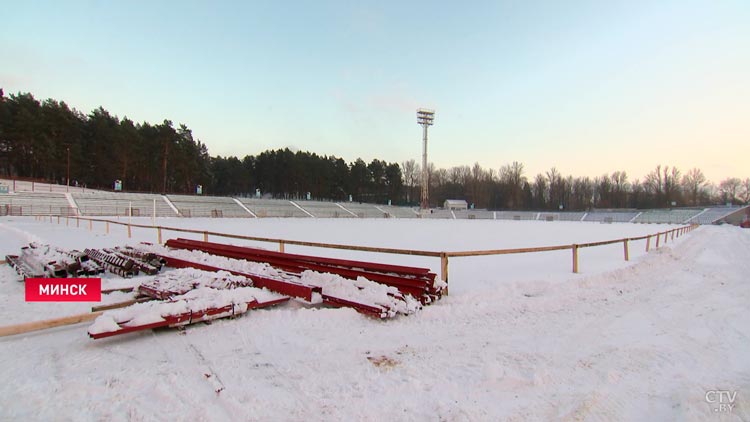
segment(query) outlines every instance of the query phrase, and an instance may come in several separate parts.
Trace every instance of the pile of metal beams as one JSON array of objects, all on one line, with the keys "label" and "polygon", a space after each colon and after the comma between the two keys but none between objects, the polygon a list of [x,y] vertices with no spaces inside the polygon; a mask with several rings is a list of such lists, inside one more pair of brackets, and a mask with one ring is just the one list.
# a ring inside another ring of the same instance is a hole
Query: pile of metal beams
[{"label": "pile of metal beams", "polygon": [[6,255],[6,260],[17,272],[22,278],[37,278],[41,277],[58,278],[89,276],[103,273],[103,268],[95,262],[91,261],[85,253],[74,250],[70,251],[59,248],[32,242],[28,246],[21,248],[21,255]]},{"label": "pile of metal beams", "polygon": [[89,336],[98,339],[143,330],[164,327],[176,327],[223,318],[238,316],[252,309],[271,306],[288,301],[289,297],[250,287],[251,281],[242,277],[234,276],[226,272],[206,272],[198,270],[178,270],[158,277],[151,281],[137,288],[138,299],[127,303],[124,307],[107,311],[98,317],[88,329]]},{"label": "pile of metal beams", "polygon": [[[104,312],[88,330],[93,339],[158,327],[188,325],[196,322],[240,315],[250,309],[274,305],[296,298],[310,305],[325,304],[336,307],[350,307],[363,314],[378,318],[390,318],[400,314],[410,314],[440,298],[445,284],[426,268],[421,268],[275,252],[261,249],[185,239],[171,239],[162,247],[124,247],[67,251],[59,248],[33,243],[23,248],[20,255],[8,255],[5,260],[25,278],[91,276],[106,271],[124,277],[132,277],[141,273],[152,276],[131,287],[102,290],[103,295],[118,291],[132,294],[127,301],[93,307],[92,312]],[[164,266],[177,269],[159,274]]]},{"label": "pile of metal beams", "polygon": [[[327,292],[325,285],[319,286],[313,285],[313,291],[321,295],[323,302],[335,306],[351,307],[363,313],[382,318],[392,317],[406,309],[414,308],[403,303],[415,300],[422,304],[429,304],[440,298],[442,293],[442,285],[436,281],[436,275],[428,269],[368,262],[337,259],[276,252],[253,248],[185,239],[170,239],[165,245],[170,248],[198,251],[230,258],[265,263],[290,275],[296,284],[309,285],[298,277],[306,271],[327,274],[333,274],[358,283],[359,290],[367,290],[367,283],[393,288],[387,293],[391,300],[377,303],[367,303],[345,294]],[[178,265],[189,266],[193,264],[183,262]],[[165,255],[166,262],[175,261]]]},{"label": "pile of metal beams", "polygon": [[436,275],[426,268],[422,268],[358,261],[329,258],[277,252],[260,249],[186,239],[171,239],[166,242],[167,247],[175,249],[200,250],[215,255],[258,262],[267,263],[274,267],[293,273],[299,274],[307,270],[318,272],[335,274],[353,280],[363,277],[371,281],[397,288],[401,294],[410,295],[424,304],[430,303],[440,298],[442,294],[442,286],[436,282]]},{"label": "pile of metal beams", "polygon": [[115,248],[93,249],[84,249],[85,254],[108,271],[114,274],[127,278],[133,277],[141,273],[149,275],[154,275],[158,274],[162,267],[163,263],[157,256],[129,247],[119,247]]}]

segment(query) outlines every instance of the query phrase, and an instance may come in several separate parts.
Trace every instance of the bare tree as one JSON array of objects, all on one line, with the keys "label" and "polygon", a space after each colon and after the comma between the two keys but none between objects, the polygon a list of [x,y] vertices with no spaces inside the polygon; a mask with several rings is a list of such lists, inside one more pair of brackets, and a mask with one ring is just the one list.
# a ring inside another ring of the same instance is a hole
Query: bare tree
[{"label": "bare tree", "polygon": [[612,205],[617,208],[625,207],[627,203],[628,183],[627,179],[628,179],[627,173],[624,171],[616,171],[611,174],[612,190]]},{"label": "bare tree", "polygon": [[705,176],[701,170],[697,168],[690,169],[683,177],[682,180],[683,191],[687,194],[691,205],[695,206],[699,204],[700,198],[707,184],[707,181]]},{"label": "bare tree", "polygon": [[547,178],[543,174],[539,173],[535,178],[532,189],[533,203],[533,207],[540,209],[545,207],[549,200],[548,196],[549,194],[547,182]]},{"label": "bare tree", "polygon": [[501,183],[507,186],[509,199],[508,197],[507,205],[512,209],[518,209],[522,206],[523,198],[523,186],[526,181],[524,174],[523,176],[524,167],[521,163],[514,161],[513,163],[503,166],[499,171]]},{"label": "bare tree", "polygon": [[750,178],[746,178],[742,183],[741,198],[746,205],[750,203]]},{"label": "bare tree", "polygon": [[648,174],[646,177],[645,185],[648,191],[654,195],[655,203],[656,207],[663,206],[668,206],[673,202],[678,202],[680,198],[680,171],[676,167],[672,167],[670,172],[670,167],[658,165],[655,170]]},{"label": "bare tree", "polygon": [[742,185],[742,181],[738,178],[729,178],[722,181],[719,186],[719,191],[723,202],[730,203],[736,203],[738,198],[738,194],[740,193],[740,189]]},{"label": "bare tree", "polygon": [[549,186],[549,194],[548,192],[549,201],[548,205],[553,208],[557,208],[562,202],[562,176],[556,167],[552,167],[546,174]]},{"label": "bare tree", "polygon": [[665,201],[667,205],[671,205],[673,203],[679,203],[681,199],[680,180],[681,172],[677,167],[673,166],[669,172],[669,166],[665,166],[664,171],[664,185]]},{"label": "bare tree", "polygon": [[413,159],[409,159],[411,160],[404,161],[401,166],[403,174],[404,179],[404,183],[407,187],[406,192],[406,199],[407,203],[411,201],[412,196],[414,190],[418,184],[417,182],[420,180],[421,166]]},{"label": "bare tree", "polygon": [[594,188],[591,179],[587,177],[578,177],[573,180],[572,185],[572,196],[569,209],[589,209],[593,204],[592,204]]},{"label": "bare tree", "polygon": [[608,208],[612,207],[612,184],[609,175],[605,174],[594,180],[594,206],[600,208]]}]

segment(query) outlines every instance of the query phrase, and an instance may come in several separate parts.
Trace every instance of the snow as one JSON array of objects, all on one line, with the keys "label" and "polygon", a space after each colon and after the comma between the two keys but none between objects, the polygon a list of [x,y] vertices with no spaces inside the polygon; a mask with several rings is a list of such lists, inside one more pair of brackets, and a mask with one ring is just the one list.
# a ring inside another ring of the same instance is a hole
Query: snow
[{"label": "snow", "polygon": [[[171,329],[146,331],[99,340],[88,339],[86,323],[0,339],[0,361],[4,382],[0,384],[0,420],[421,420],[688,420],[750,420],[750,326],[747,322],[750,299],[750,231],[730,226],[706,226],[646,254],[644,241],[630,242],[630,262],[623,261],[622,244],[580,250],[580,274],[571,274],[571,251],[472,258],[450,258],[450,295],[416,313],[386,321],[365,317],[350,309],[318,309],[294,303],[249,312],[241,318],[188,326],[183,336]],[[650,225],[470,220],[162,219],[157,224],[256,236],[388,247],[446,251],[539,246],[600,241],[663,231],[673,226]],[[156,240],[155,230],[134,228],[131,240],[123,227],[111,226],[107,236],[102,223],[94,223],[94,230],[18,217],[0,218],[0,256],[15,254],[31,240],[70,249],[97,248]],[[85,312],[90,304],[23,302],[23,285],[7,265],[0,267],[0,314],[4,325]],[[440,269],[438,258],[313,249],[286,245],[286,251]],[[716,414],[705,396],[708,390],[738,391],[732,414]],[[104,276],[103,288],[139,283],[147,278],[127,280]],[[201,239],[201,235],[164,232],[164,239],[181,236]],[[231,240],[235,243],[275,249],[277,245]],[[114,292],[106,300],[121,301],[128,295]]]},{"label": "snow", "polygon": [[181,268],[169,271],[154,277],[153,281],[144,281],[141,285],[162,292],[171,292],[174,294],[183,294],[195,288],[202,287],[208,287],[214,289],[229,289],[240,286],[246,286],[252,283],[244,277],[236,276],[226,271],[210,272],[192,268]]}]

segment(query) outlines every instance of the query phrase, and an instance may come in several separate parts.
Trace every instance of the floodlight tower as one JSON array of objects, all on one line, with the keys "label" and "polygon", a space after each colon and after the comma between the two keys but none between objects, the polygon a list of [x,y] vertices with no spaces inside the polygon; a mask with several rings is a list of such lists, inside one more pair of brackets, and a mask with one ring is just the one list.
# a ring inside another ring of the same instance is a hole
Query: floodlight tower
[{"label": "floodlight tower", "polygon": [[422,168],[422,177],[421,200],[421,209],[425,210],[429,208],[428,175],[427,152],[428,126],[433,125],[435,111],[421,108],[417,110],[417,121],[423,128],[423,145]]}]

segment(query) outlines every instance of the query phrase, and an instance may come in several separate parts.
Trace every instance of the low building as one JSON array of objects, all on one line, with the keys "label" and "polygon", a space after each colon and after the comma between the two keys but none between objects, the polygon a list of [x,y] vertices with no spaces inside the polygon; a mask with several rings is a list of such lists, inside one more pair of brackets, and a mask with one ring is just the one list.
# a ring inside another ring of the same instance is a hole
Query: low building
[{"label": "low building", "polygon": [[461,200],[449,199],[444,202],[444,208],[450,210],[467,210],[468,208],[468,204],[465,200]]}]

